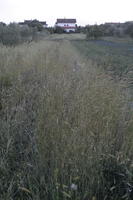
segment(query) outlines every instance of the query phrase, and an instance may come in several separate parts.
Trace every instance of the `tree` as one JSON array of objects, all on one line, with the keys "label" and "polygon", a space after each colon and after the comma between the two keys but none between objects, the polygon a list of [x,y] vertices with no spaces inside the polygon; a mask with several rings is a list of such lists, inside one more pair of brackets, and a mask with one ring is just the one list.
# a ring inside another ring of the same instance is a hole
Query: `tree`
[{"label": "tree", "polygon": [[85,33],[85,27],[81,26],[77,26],[76,32],[79,33]]},{"label": "tree", "polygon": [[125,33],[131,37],[132,39],[133,37],[133,24],[129,24],[128,26],[127,24],[127,27],[125,31]]},{"label": "tree", "polygon": [[14,23],[11,23],[7,26],[3,26],[3,27],[0,34],[1,38],[1,42],[6,45],[15,45],[19,43],[20,43],[21,39],[20,33],[20,29],[18,25]]},{"label": "tree", "polygon": [[55,31],[54,27],[48,27],[47,30],[50,34],[53,34]]},{"label": "tree", "polygon": [[7,25],[3,22],[0,22],[0,26],[5,26]]},{"label": "tree", "polygon": [[101,26],[95,25],[93,26],[88,26],[87,29],[87,39],[97,39],[101,37],[102,35],[103,37],[103,33],[100,27]]},{"label": "tree", "polygon": [[65,32],[64,31],[62,27],[56,26],[55,29],[56,30],[53,32],[58,33],[60,34]]},{"label": "tree", "polygon": [[29,27],[36,28],[38,32],[39,31],[42,31],[43,30],[43,26],[39,21],[35,19],[35,20],[30,21],[28,24]]}]

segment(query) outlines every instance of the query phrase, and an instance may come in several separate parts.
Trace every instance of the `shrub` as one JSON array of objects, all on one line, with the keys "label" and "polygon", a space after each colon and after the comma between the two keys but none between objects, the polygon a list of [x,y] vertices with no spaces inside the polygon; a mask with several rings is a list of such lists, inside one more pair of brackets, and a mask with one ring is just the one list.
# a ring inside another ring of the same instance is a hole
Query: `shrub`
[{"label": "shrub", "polygon": [[127,33],[132,39],[133,37],[133,24],[127,24],[127,26],[125,30],[126,35]]},{"label": "shrub", "polygon": [[54,30],[54,32],[60,34],[64,33],[64,31],[62,27],[56,26]]},{"label": "shrub", "polygon": [[1,32],[0,30],[1,34],[0,32],[1,36],[1,42],[5,45],[15,45],[20,43],[21,39],[20,34],[20,30],[18,25],[14,23],[9,24],[11,25],[1,27]]},{"label": "shrub", "polygon": [[101,26],[95,25],[93,26],[89,26],[87,30],[87,37],[86,35],[87,39],[97,39],[103,36],[103,33],[100,27]]},{"label": "shrub", "polygon": [[[40,39],[40,37],[42,40],[42,36],[44,36],[43,39],[47,34],[48,36],[48,32],[44,30],[45,31],[41,31],[42,29],[40,28],[39,30],[40,25],[39,27],[38,22],[34,21],[33,22],[31,25],[27,26],[20,27],[18,24],[14,23],[12,23],[8,25],[3,25],[3,23],[0,24],[0,43],[5,44],[3,45],[14,46],[20,44],[24,42],[29,42],[33,40]],[[40,31],[42,32],[37,32]],[[41,38],[40,35],[41,33]]]},{"label": "shrub", "polygon": [[38,32],[39,31],[42,31],[43,30],[43,26],[39,21],[35,19],[35,20],[30,21],[28,24],[29,27],[36,28]]}]

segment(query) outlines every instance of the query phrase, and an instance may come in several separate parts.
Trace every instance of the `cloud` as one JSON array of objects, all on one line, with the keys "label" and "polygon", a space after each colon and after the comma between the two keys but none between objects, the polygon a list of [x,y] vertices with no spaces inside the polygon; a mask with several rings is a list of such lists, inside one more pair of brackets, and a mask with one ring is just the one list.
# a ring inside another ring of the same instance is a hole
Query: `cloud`
[{"label": "cloud", "polygon": [[15,0],[0,0],[0,21],[10,22],[11,21],[21,21],[25,19],[32,19],[47,20],[48,24],[53,25],[55,22],[56,18],[65,17],[75,17],[79,23],[79,24],[98,23],[110,21],[125,21],[132,20],[132,10],[133,4],[132,0],[122,0],[124,1],[118,0],[84,0],[80,1],[74,0],[39,0],[25,0],[21,1]]}]

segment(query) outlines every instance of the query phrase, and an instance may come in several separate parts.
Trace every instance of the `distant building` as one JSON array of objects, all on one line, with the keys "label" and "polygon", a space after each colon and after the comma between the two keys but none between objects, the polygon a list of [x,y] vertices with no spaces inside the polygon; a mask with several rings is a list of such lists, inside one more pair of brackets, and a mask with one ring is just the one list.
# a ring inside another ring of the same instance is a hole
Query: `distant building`
[{"label": "distant building", "polygon": [[69,19],[63,18],[65,19],[57,19],[56,24],[55,22],[55,27],[60,27],[66,32],[75,32],[77,28],[76,19]]},{"label": "distant building", "polygon": [[29,26],[27,24],[23,22],[20,22],[18,23],[20,27]]},{"label": "distant building", "polygon": [[39,23],[45,28],[49,27],[48,26],[46,22],[47,21],[43,21],[33,20],[26,20],[23,22],[19,22],[19,25],[22,26],[27,26],[31,23],[35,21]]},{"label": "distant building", "polygon": [[49,25],[45,22],[47,21],[39,21],[41,25],[45,28],[49,27],[47,26]]}]

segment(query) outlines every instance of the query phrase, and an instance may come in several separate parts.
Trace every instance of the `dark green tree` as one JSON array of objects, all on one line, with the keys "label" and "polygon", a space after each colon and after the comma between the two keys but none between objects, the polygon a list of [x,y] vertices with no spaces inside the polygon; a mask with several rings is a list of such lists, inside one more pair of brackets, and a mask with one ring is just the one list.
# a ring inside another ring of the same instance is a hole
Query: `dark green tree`
[{"label": "dark green tree", "polygon": [[15,45],[21,42],[20,29],[18,25],[14,23],[11,23],[7,26],[3,26],[3,27],[0,34],[1,42],[5,45]]},{"label": "dark green tree", "polygon": [[86,30],[87,34],[87,36],[86,34],[87,39],[94,39],[94,40],[99,38],[103,36],[104,35],[102,30],[100,26],[96,25],[92,25],[94,26],[87,26]]},{"label": "dark green tree", "polygon": [[28,24],[29,27],[36,28],[38,32],[39,31],[42,31],[43,30],[43,26],[39,21],[35,19],[36,20],[33,20],[30,22]]},{"label": "dark green tree", "polygon": [[58,26],[56,26],[54,32],[57,33],[61,34],[65,32],[64,31],[63,28],[62,28]]},{"label": "dark green tree", "polygon": [[125,33],[131,37],[132,39],[133,37],[133,24],[129,24],[128,26],[127,24],[127,27],[125,31]]}]

